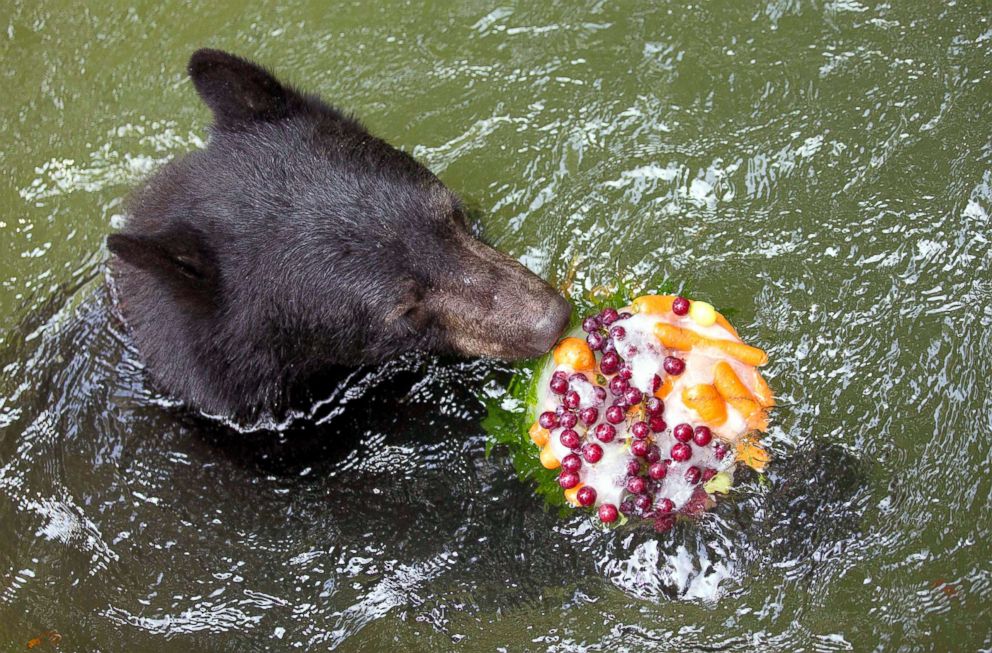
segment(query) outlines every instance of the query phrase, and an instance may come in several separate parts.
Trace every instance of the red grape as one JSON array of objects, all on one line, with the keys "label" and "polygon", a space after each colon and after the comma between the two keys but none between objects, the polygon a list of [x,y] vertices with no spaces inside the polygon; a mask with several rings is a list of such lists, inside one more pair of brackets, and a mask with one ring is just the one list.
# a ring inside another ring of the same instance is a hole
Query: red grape
[{"label": "red grape", "polygon": [[651,430],[655,433],[660,433],[666,430],[667,424],[663,418],[659,416],[651,416],[648,421]]},{"label": "red grape", "polygon": [[597,332],[600,327],[600,323],[596,316],[591,316],[584,319],[582,323],[582,330],[588,333],[592,333]]},{"label": "red grape", "polygon": [[611,308],[605,308],[598,317],[598,318],[602,325],[608,326],[619,318],[619,314],[615,309]]},{"label": "red grape", "polygon": [[562,445],[570,449],[574,449],[579,446],[580,440],[578,433],[572,429],[567,429],[562,431],[559,438]]},{"label": "red grape", "polygon": [[597,421],[599,413],[597,408],[593,407],[588,407],[581,410],[578,415],[580,421],[584,424],[588,426],[592,425]]},{"label": "red grape", "polygon": [[604,375],[608,375],[616,373],[620,368],[621,361],[619,355],[614,351],[606,351],[604,348],[604,353],[600,362],[600,369]]},{"label": "red grape", "polygon": [[646,412],[652,416],[660,416],[664,414],[665,408],[664,401],[657,397],[652,396],[648,398],[645,404]]},{"label": "red grape", "polygon": [[598,510],[598,515],[601,521],[605,523],[612,523],[618,519],[618,509],[612,504],[607,503],[601,505]]},{"label": "red grape", "polygon": [[540,416],[538,421],[541,427],[549,430],[557,427],[559,423],[559,417],[554,411],[545,411]]},{"label": "red grape", "polygon": [[599,444],[593,443],[588,443],[582,447],[583,458],[590,463],[596,463],[603,457],[603,449]]},{"label": "red grape", "polygon": [[642,494],[635,497],[634,502],[634,506],[642,513],[646,513],[650,510],[652,503],[651,497],[647,495]]},{"label": "red grape", "polygon": [[677,462],[684,462],[690,459],[692,455],[691,446],[685,443],[680,442],[673,445],[671,452],[671,459]]},{"label": "red grape", "polygon": [[658,503],[656,508],[659,513],[663,514],[667,514],[673,512],[675,508],[674,502],[670,499],[666,497],[661,499]]},{"label": "red grape", "polygon": [[654,480],[659,480],[664,479],[667,474],[667,465],[660,462],[656,462],[650,466],[648,472],[650,477]]},{"label": "red grape", "polygon": [[581,468],[582,464],[581,458],[576,453],[570,453],[563,458],[561,462],[562,469],[569,472],[576,472]]},{"label": "red grape", "polygon": [[615,396],[620,396],[624,394],[629,387],[629,382],[619,376],[616,376],[610,380],[609,384],[610,392]]},{"label": "red grape", "polygon": [[612,424],[617,424],[623,421],[625,417],[624,409],[619,406],[610,406],[606,411],[606,420]]},{"label": "red grape", "polygon": [[682,359],[671,356],[664,358],[663,367],[668,374],[675,376],[681,375],[685,370],[685,363]]},{"label": "red grape", "polygon": [[673,437],[680,442],[686,443],[693,439],[693,431],[691,425],[684,423],[680,423],[673,428]]},{"label": "red grape", "polygon": [[644,478],[640,476],[629,476],[626,482],[626,489],[633,494],[643,494],[646,489],[646,482]]},{"label": "red grape", "polygon": [[581,506],[586,507],[592,505],[596,499],[596,492],[593,487],[586,485],[579,489],[576,495],[576,499]]},{"label": "red grape", "polygon": [[616,429],[613,425],[606,423],[601,423],[596,427],[595,432],[596,437],[602,442],[607,443],[613,441],[616,435]]}]

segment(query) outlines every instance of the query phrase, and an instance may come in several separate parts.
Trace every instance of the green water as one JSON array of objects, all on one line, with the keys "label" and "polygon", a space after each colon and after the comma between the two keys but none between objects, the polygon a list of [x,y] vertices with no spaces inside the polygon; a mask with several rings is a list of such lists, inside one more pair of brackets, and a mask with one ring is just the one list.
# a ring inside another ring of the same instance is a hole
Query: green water
[{"label": "green water", "polygon": [[[992,208],[992,7],[982,2],[777,1],[767,2],[358,3],[292,2],[264,11],[234,3],[10,3],[0,8],[0,135],[0,650],[20,650],[41,631],[58,630],[65,651],[316,650],[975,650],[992,647],[992,520],[991,275],[989,213]],[[562,519],[542,508],[499,450],[486,459],[476,395],[499,367],[489,362],[413,361],[415,384],[387,415],[369,406],[345,418],[362,441],[343,452],[279,438],[270,457],[206,438],[150,388],[106,306],[103,238],[122,217],[125,194],[156,164],[203,144],[207,115],[183,73],[188,54],[201,45],[228,49],[264,62],[280,74],[360,116],[372,130],[419,157],[475,208],[486,239],[555,282],[576,262],[576,287],[593,287],[624,272],[689,280],[696,295],[737,310],[733,319],[746,339],[770,351],[769,377],[782,400],[769,441],[776,458],[766,487],[754,482],[704,524],[661,535],[600,533],[581,517]]]}]

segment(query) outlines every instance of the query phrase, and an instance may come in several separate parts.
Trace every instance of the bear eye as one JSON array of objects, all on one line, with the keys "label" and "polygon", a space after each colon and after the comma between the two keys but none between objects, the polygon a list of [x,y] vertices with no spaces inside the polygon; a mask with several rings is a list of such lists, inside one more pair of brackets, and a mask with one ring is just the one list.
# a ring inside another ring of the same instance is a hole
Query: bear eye
[{"label": "bear eye", "polygon": [[426,326],[429,319],[429,315],[424,303],[424,293],[420,284],[410,281],[403,292],[402,297],[394,313],[401,323],[414,329],[419,330]]},{"label": "bear eye", "polygon": [[402,315],[402,319],[416,330],[420,330],[427,326],[429,322],[429,314],[421,302],[408,308]]}]

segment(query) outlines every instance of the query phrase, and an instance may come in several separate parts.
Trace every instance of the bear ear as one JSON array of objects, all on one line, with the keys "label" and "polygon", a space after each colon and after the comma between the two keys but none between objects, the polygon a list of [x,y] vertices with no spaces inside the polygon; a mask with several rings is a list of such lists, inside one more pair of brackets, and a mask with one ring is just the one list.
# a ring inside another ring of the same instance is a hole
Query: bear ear
[{"label": "bear ear", "polygon": [[185,295],[201,299],[212,299],[219,284],[219,267],[212,251],[198,232],[189,228],[178,228],[150,235],[119,233],[108,236],[107,243],[109,251],[129,264],[152,273]]},{"label": "bear ear", "polygon": [[276,78],[263,68],[249,61],[222,51],[210,49],[200,49],[193,53],[188,65],[188,73],[199,95],[212,111],[217,125],[221,127],[236,127],[255,121],[274,121],[286,116],[296,93],[282,85]]}]

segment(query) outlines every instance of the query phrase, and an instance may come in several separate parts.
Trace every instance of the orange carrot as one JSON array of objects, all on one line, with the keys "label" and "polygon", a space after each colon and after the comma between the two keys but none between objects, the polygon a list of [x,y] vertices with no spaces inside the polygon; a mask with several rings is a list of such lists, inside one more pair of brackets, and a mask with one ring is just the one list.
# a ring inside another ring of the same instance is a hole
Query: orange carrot
[{"label": "orange carrot", "polygon": [[706,339],[705,344],[719,349],[731,356],[746,364],[757,367],[766,364],[768,360],[767,354],[761,349],[735,341],[714,339]]},{"label": "orange carrot", "polygon": [[748,365],[757,366],[764,365],[768,359],[765,352],[757,348],[736,341],[708,338],[690,330],[660,322],[655,325],[655,334],[665,347],[682,351],[688,351],[695,345],[710,347],[716,348]]},{"label": "orange carrot", "polygon": [[529,435],[532,440],[538,447],[543,448],[550,438],[550,432],[542,427],[540,425],[536,420],[529,430]]},{"label": "orange carrot", "polygon": [[717,313],[716,322],[719,325],[735,337],[740,337],[736,330],[722,314]]},{"label": "orange carrot", "polygon": [[585,340],[573,337],[565,337],[554,350],[554,360],[557,365],[567,365],[577,371],[590,371],[594,369],[596,363],[595,356]]},{"label": "orange carrot", "polygon": [[663,314],[671,311],[672,305],[675,295],[647,295],[636,298],[631,304],[634,313],[655,314]]},{"label": "orange carrot", "polygon": [[761,405],[766,408],[775,406],[775,399],[772,391],[763,377],[755,369],[755,382],[756,390],[755,395]]},{"label": "orange carrot", "polygon": [[761,407],[747,387],[743,384],[727,361],[720,361],[713,367],[714,379],[714,384],[719,394],[747,420],[760,411]]},{"label": "orange carrot", "polygon": [[664,400],[670,393],[673,387],[673,383],[671,379],[671,376],[666,374],[661,386],[654,392],[654,396],[660,399]]},{"label": "orange carrot", "polygon": [[[647,295],[636,298],[631,304],[634,313],[641,313],[653,315],[660,315],[671,311],[673,302],[676,297],[675,295]],[[718,312],[716,314],[716,323],[734,336],[739,337],[738,333],[735,329],[723,315]]]},{"label": "orange carrot", "polygon": [[769,422],[767,413],[768,412],[762,409],[753,414],[747,421],[747,426],[749,430],[765,433],[768,431],[768,426]]},{"label": "orange carrot", "polygon": [[682,399],[684,404],[691,409],[696,411],[702,420],[715,426],[723,425],[727,418],[726,405],[723,398],[714,386],[709,384],[700,384],[688,388],[684,388],[682,392]]},{"label": "orange carrot", "polygon": [[664,322],[659,322],[654,327],[656,336],[666,347],[682,351],[689,351],[698,341],[700,336],[694,332],[689,330],[680,328]]},{"label": "orange carrot", "polygon": [[560,465],[560,461],[555,457],[551,447],[546,445],[541,449],[540,456],[540,462],[545,468],[550,470],[557,469]]},{"label": "orange carrot", "polygon": [[576,507],[579,507],[577,496],[578,491],[585,485],[580,482],[573,487],[564,491],[564,495],[567,502]]}]

